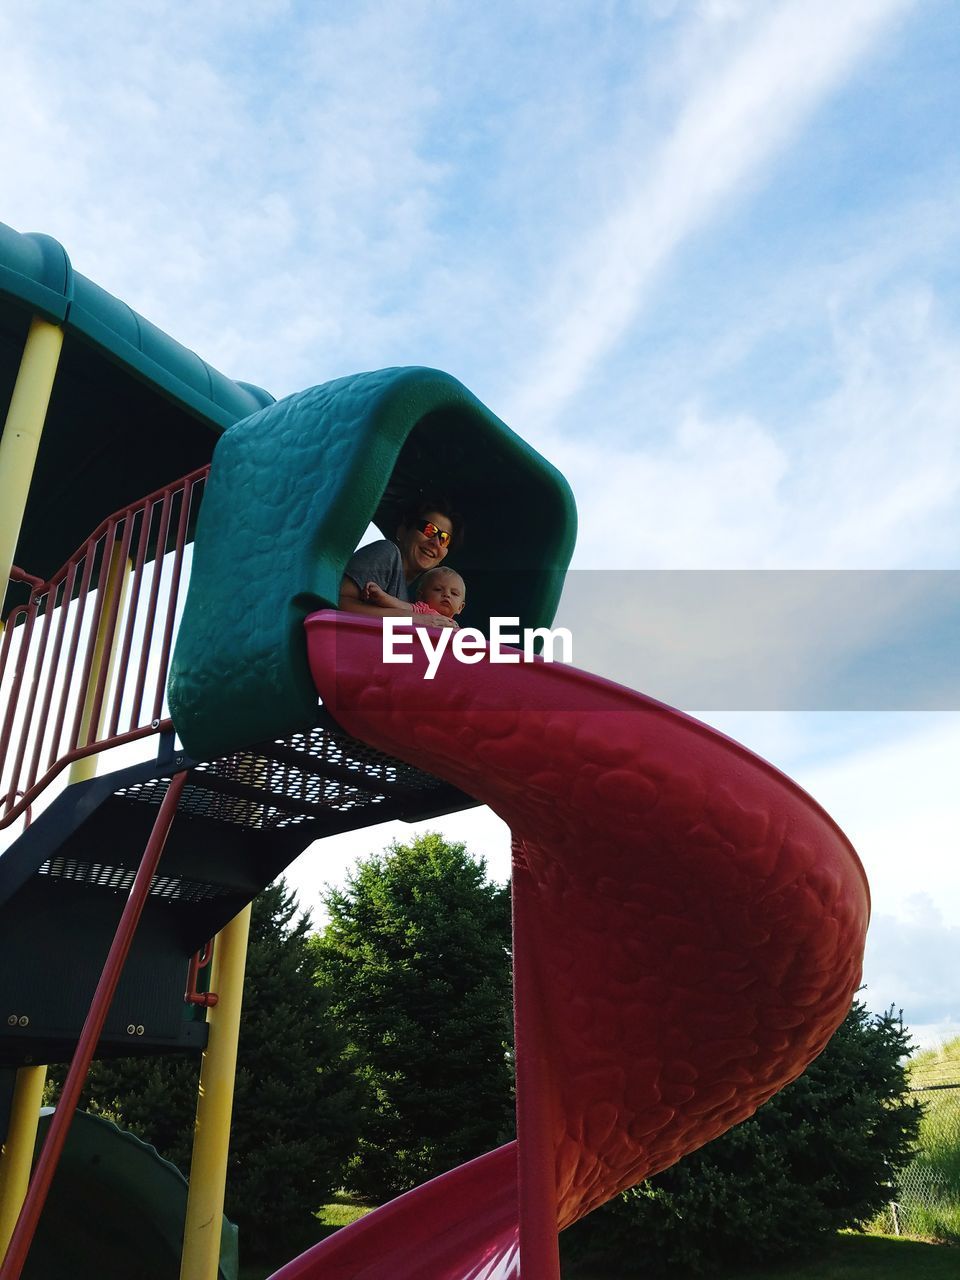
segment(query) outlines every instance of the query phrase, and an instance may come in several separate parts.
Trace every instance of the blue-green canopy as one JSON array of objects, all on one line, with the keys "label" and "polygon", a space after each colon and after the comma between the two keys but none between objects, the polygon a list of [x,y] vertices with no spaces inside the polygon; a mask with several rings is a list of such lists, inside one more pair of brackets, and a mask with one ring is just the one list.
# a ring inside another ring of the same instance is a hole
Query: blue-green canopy
[{"label": "blue-green canopy", "polygon": [[6,405],[12,391],[31,318],[34,314],[64,327],[64,346],[38,457],[34,482],[15,558],[21,568],[42,578],[51,575],[105,516],[208,461],[221,430],[272,402],[275,397],[257,387],[231,380],[74,269],[64,248],[48,235],[21,234],[0,223],[0,388]]}]

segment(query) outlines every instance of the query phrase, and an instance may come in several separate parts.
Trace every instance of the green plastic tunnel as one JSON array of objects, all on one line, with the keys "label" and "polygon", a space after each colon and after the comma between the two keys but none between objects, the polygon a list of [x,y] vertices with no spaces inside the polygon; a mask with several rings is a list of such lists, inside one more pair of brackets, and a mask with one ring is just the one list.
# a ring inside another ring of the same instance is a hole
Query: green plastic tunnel
[{"label": "green plastic tunnel", "polygon": [[[23,1280],[159,1280],[178,1280],[188,1185],[182,1173],[151,1146],[103,1118],[77,1112],[23,1276]],[[218,1280],[238,1280],[238,1231],[224,1217]],[[37,1150],[44,1139],[53,1108],[42,1110]]]}]

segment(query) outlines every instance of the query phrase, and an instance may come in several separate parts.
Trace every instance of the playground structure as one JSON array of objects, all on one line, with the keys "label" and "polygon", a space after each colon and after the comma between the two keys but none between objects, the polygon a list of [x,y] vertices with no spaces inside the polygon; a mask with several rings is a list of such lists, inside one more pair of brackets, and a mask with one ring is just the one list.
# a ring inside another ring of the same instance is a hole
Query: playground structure
[{"label": "playground structure", "polygon": [[[0,864],[0,1118],[5,1071],[10,1115],[0,1180],[0,1278],[19,1277],[91,1056],[202,1051],[197,1133],[180,1275],[196,1280],[216,1277],[246,930],[250,900],[314,839],[395,817],[414,820],[487,802],[514,830],[514,967],[518,1117],[516,1141],[398,1199],[285,1266],[277,1277],[481,1280],[558,1277],[557,1230],[748,1116],[816,1056],[845,1014],[858,982],[869,900],[861,867],[841,832],[808,796],[764,761],[682,714],[591,675],[542,663],[462,666],[446,656],[434,681],[423,682],[423,665],[383,667],[377,621],[333,613],[344,565],[371,520],[389,536],[417,490],[454,489],[468,519],[469,544],[455,562],[471,586],[465,622],[482,630],[495,613],[530,627],[551,625],[574,542],[573,502],[564,479],[451,377],[428,369],[385,370],[315,387],[282,400],[220,375],[73,270],[59,244],[0,228],[0,332],[8,409],[0,453],[0,542],[9,574],[0,682],[0,825],[12,834]],[[74,1058],[26,1198],[43,1067]],[[489,512],[512,506],[525,514],[520,544]],[[154,748],[133,764],[122,755],[133,743]],[[211,979],[197,981],[214,936]]]}]

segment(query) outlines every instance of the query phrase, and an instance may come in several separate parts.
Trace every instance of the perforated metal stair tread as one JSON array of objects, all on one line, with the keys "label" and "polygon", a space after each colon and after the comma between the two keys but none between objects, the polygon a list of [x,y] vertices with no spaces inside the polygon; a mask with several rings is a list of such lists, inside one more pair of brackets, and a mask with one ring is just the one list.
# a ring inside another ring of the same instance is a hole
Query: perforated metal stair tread
[{"label": "perforated metal stair tread", "polygon": [[[195,766],[181,799],[181,812],[221,823],[260,830],[277,829],[354,814],[387,804],[393,813],[399,807],[403,816],[419,817],[425,805],[434,814],[440,801],[454,808],[473,803],[443,781],[362,744],[325,725],[283,741],[260,744],[256,748]],[[168,776],[146,780],[116,791],[118,796],[159,806],[169,782]]]},{"label": "perforated metal stair tread", "polygon": [[[54,857],[43,863],[38,870],[38,875],[87,884],[124,893],[128,892],[134,881],[137,869],[127,866],[116,866],[99,862],[87,862],[72,858]],[[229,894],[232,890],[224,885],[211,884],[178,876],[154,875],[149,892],[154,898],[192,902],[200,902]]]},{"label": "perforated metal stair tread", "polygon": [[[123,900],[129,892],[161,802],[175,773],[191,770],[132,947],[117,1012],[97,1051],[103,1055],[192,1051],[202,1047],[203,1024],[184,1019],[182,997],[188,959],[314,841],[390,819],[417,820],[468,807],[476,802],[450,784],[349,737],[331,721],[319,727],[212,761],[195,762],[178,751],[172,734],[165,736],[158,758],[67,787],[0,858],[0,934],[4,939],[4,964],[0,973],[0,1004],[29,1016],[28,1026],[0,1027],[0,1066],[69,1056],[89,1005]],[[43,967],[30,965],[37,933],[55,919]],[[153,1009],[158,983],[169,998],[161,1010]],[[132,1045],[128,1025],[147,1026]],[[61,975],[71,973],[68,991]]]}]

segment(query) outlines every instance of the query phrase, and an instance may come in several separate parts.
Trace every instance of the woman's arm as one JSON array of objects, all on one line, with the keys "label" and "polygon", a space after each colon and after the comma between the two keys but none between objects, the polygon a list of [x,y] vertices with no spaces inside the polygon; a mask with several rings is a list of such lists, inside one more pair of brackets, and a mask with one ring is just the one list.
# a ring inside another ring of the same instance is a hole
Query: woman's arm
[{"label": "woman's arm", "polygon": [[435,627],[458,627],[456,620],[434,613],[414,612],[411,603],[390,595],[374,582],[368,582],[362,590],[354,580],[346,576],[342,579],[339,598],[339,608],[344,611],[371,617],[411,617],[414,624]]},{"label": "woman's arm", "polygon": [[[390,595],[372,583],[367,583],[363,591],[353,579],[345,576],[341,582],[339,598],[339,608],[344,611],[372,617],[401,616],[412,616],[412,605]],[[369,594],[372,587],[380,599],[375,598]]]}]

